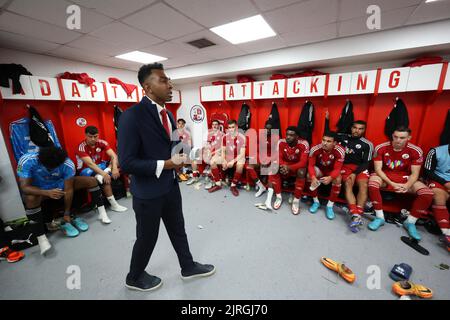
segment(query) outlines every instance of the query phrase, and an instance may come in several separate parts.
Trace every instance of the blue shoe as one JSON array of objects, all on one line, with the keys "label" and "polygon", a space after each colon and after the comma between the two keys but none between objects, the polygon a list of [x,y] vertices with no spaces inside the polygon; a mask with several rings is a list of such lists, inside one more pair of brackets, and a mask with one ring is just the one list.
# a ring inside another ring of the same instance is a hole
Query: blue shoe
[{"label": "blue shoe", "polygon": [[385,224],[385,220],[380,218],[375,218],[372,222],[368,224],[368,228],[373,231],[377,231],[379,228],[380,227]]},{"label": "blue shoe", "polygon": [[84,232],[88,230],[89,228],[88,224],[82,219],[78,217],[76,217],[76,218],[72,220],[72,225],[74,226],[80,231]]},{"label": "blue shoe", "polygon": [[318,202],[313,202],[313,203],[309,209],[309,212],[314,214],[315,213],[317,212],[320,206],[320,203]]},{"label": "blue shoe", "polygon": [[407,223],[406,220],[403,224],[404,228],[407,230],[410,237],[418,241],[422,240],[421,239],[421,237],[416,228],[415,224],[409,223]]},{"label": "blue shoe", "polygon": [[329,220],[333,220],[335,218],[335,214],[333,210],[333,207],[328,207],[327,205],[326,210],[326,216]]},{"label": "blue shoe", "polygon": [[63,222],[60,227],[62,232],[67,236],[70,237],[75,237],[79,235],[79,232],[71,223]]},{"label": "blue shoe", "polygon": [[354,233],[357,233],[359,230],[359,228],[357,228],[363,225],[363,224],[362,220],[360,216],[353,216],[349,225],[350,230]]}]

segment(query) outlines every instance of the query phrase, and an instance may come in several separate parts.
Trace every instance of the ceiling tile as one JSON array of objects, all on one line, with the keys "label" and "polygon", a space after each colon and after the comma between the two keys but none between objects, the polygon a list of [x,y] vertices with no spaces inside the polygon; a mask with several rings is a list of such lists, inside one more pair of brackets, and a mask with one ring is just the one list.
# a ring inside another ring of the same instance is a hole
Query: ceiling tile
[{"label": "ceiling tile", "polygon": [[67,59],[71,60],[89,62],[93,62],[99,59],[106,59],[108,58],[106,54],[95,53],[91,51],[87,51],[82,49],[66,46],[61,46],[46,53],[49,55]]},{"label": "ceiling tile", "polygon": [[265,38],[267,39],[262,39],[238,45],[238,47],[247,53],[255,53],[273,50],[285,47],[287,46],[285,41],[284,40],[284,39],[279,36],[274,36],[276,37]]},{"label": "ceiling tile", "polygon": [[440,1],[428,3],[422,3],[417,9],[409,18],[406,23],[406,25],[424,23],[437,20],[446,19],[450,18],[450,1]]},{"label": "ceiling tile", "polygon": [[210,60],[226,59],[227,58],[239,56],[247,54],[246,52],[234,45],[229,44],[231,45],[221,45],[209,47],[200,50],[196,54],[197,57],[201,57],[210,58]]},{"label": "ceiling tile", "polygon": [[409,7],[383,12],[381,16],[381,30],[371,30],[367,28],[367,18],[365,17],[353,19],[345,21],[339,22],[339,37],[349,36],[366,33],[379,31],[386,30],[402,26],[414,10],[414,7]]},{"label": "ceiling tile", "polygon": [[169,58],[174,58],[194,53],[199,50],[193,47],[192,46],[193,50],[190,50],[187,45],[185,45],[171,41],[168,41],[161,44],[153,45],[155,46],[146,47],[141,49],[142,51],[161,56]]},{"label": "ceiling tile", "polygon": [[306,0],[275,0],[277,1],[271,0],[254,0],[254,1],[256,5],[260,10],[265,11],[271,10],[289,5],[295,3],[300,2]]},{"label": "ceiling tile", "polygon": [[103,27],[89,34],[109,43],[121,46],[127,46],[135,48],[139,48],[149,46],[164,41],[153,36],[119,22],[114,22]]},{"label": "ceiling tile", "polygon": [[311,43],[328,40],[336,38],[337,32],[337,23],[332,23],[327,25],[307,29],[303,29],[302,32],[295,31],[284,33],[279,36],[284,39],[285,43],[289,46],[301,45],[304,44]]},{"label": "ceiling tile", "polygon": [[[120,59],[116,58],[112,58],[102,59],[97,62],[99,64],[111,67],[121,68],[129,70],[138,71],[139,69],[142,65],[142,63],[133,62]],[[137,75],[136,73],[136,83],[138,82]]]},{"label": "ceiling tile", "polygon": [[388,0],[341,0],[341,4],[339,10],[339,21],[346,20],[358,17],[366,17],[370,16],[366,12],[368,6],[373,5],[378,5],[382,12],[390,11],[395,9],[418,5],[423,0],[394,0],[396,1]]},{"label": "ceiling tile", "polygon": [[118,19],[145,7],[155,2],[157,0],[129,0],[125,1],[121,0],[70,0],[76,3],[87,8],[94,9],[96,11],[113,18]]},{"label": "ceiling tile", "polygon": [[337,0],[316,0],[312,1],[303,2],[279,9],[263,14],[267,21],[277,33],[284,33],[296,31],[302,33],[304,28],[311,28],[317,26],[329,24],[337,21],[337,10],[338,4]]},{"label": "ceiling tile", "polygon": [[42,22],[38,21],[9,12],[5,12],[1,14],[0,25],[0,30],[7,31],[51,42],[62,44],[64,44],[74,40],[81,36],[81,34],[74,31],[72,31]]},{"label": "ceiling tile", "polygon": [[47,51],[52,50],[60,46],[59,44],[49,42],[42,40],[32,38],[25,36],[4,31],[0,31],[0,42],[2,45],[2,47],[20,50],[29,52],[38,53],[42,53]]},{"label": "ceiling tile", "polygon": [[[52,1],[54,0],[41,0],[37,1],[21,0],[14,0],[7,10],[45,22],[54,24],[65,29],[67,20],[70,15],[66,13],[67,7],[74,4],[64,0]],[[88,33],[106,24],[110,23],[112,19],[101,14],[99,14],[91,10],[85,8],[81,8],[81,29],[76,31],[83,33]]]},{"label": "ceiling tile", "polygon": [[225,1],[221,0],[192,0],[188,1],[184,0],[166,0],[167,3],[181,12],[208,28],[215,27],[230,22],[256,15],[258,12],[257,8],[248,0],[229,0]]},{"label": "ceiling tile", "polygon": [[201,30],[203,28],[169,7],[163,3],[158,3],[126,18],[122,21],[129,25],[135,27],[165,40],[168,40]]},{"label": "ceiling tile", "polygon": [[69,43],[68,46],[88,51],[90,52],[104,54],[110,57],[125,53],[136,49],[138,48],[132,47],[112,44],[104,41],[92,36],[86,35],[78,39]]}]

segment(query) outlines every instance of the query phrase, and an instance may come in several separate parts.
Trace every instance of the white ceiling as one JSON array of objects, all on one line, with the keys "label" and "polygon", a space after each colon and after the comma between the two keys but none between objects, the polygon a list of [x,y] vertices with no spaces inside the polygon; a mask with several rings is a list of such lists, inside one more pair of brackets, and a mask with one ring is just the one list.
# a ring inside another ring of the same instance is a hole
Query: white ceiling
[{"label": "white ceiling", "polygon": [[[131,70],[137,70],[141,64],[129,62],[114,58],[115,55],[135,50],[139,50],[168,57],[164,64],[166,68],[170,69],[312,43],[368,33],[379,32],[369,30],[366,26],[367,15],[366,10],[369,5],[375,4],[381,7],[381,29],[385,30],[450,18],[450,0],[443,0],[426,4],[424,0],[126,0],[0,0],[0,46],[8,48]],[[209,28],[250,16],[261,13],[278,35],[274,37],[238,45],[233,45],[209,31]],[[74,3],[81,7],[81,30],[70,30],[66,28],[66,8]],[[185,43],[202,37],[206,37],[218,45],[200,50]]]}]

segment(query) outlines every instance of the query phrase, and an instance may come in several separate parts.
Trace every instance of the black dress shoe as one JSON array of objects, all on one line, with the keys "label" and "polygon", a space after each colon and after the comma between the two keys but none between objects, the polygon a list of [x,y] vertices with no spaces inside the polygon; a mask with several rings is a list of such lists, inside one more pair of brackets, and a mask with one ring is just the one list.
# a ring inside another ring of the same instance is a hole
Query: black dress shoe
[{"label": "black dress shoe", "polygon": [[194,262],[194,266],[191,268],[187,270],[182,270],[181,272],[181,276],[183,280],[185,280],[198,277],[206,277],[211,275],[214,274],[216,269],[213,265],[205,264],[201,264],[197,262]]},{"label": "black dress shoe", "polygon": [[132,290],[145,291],[150,291],[154,290],[158,288],[162,285],[162,280],[158,277],[151,275],[150,275],[144,271],[144,273],[137,279],[139,280],[131,280],[128,275],[126,281],[126,287]]}]

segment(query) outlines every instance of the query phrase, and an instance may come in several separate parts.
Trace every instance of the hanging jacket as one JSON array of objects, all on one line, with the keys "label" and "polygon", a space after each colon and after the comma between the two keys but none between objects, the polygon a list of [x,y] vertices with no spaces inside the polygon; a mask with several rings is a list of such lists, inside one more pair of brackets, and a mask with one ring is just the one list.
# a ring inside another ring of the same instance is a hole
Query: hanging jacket
[{"label": "hanging jacket", "polygon": [[406,106],[402,100],[398,98],[385,122],[385,129],[384,131],[386,136],[390,139],[392,138],[392,134],[398,126],[402,126],[409,127],[409,119],[408,112]]},{"label": "hanging jacket", "polygon": [[128,84],[123,82],[117,78],[111,77],[108,79],[111,84],[117,84],[121,86],[127,94],[127,97],[131,97],[132,94],[134,90],[137,90],[137,85],[132,84]]},{"label": "hanging jacket", "polygon": [[58,78],[63,79],[76,80],[80,83],[89,86],[91,85],[96,81],[86,73],[76,73],[64,72],[64,73],[58,76]]},{"label": "hanging jacket", "polygon": [[19,64],[0,64],[0,86],[10,88],[9,79],[12,79],[12,94],[18,94],[22,92],[22,87],[20,81],[20,75],[32,75],[26,68]]},{"label": "hanging jacket", "polygon": [[302,111],[299,118],[297,126],[299,130],[300,137],[306,140],[311,144],[312,142],[312,134],[314,127],[314,107],[311,101],[307,100],[303,106]]},{"label": "hanging jacket", "polygon": [[354,120],[353,107],[353,103],[349,100],[348,99],[342,111],[340,117],[337,123],[338,134],[339,133],[350,133],[351,131],[351,127]]},{"label": "hanging jacket", "polygon": [[248,130],[250,128],[251,114],[250,107],[245,103],[243,103],[241,109],[238,119],[238,128],[243,130],[244,132]]},{"label": "hanging jacket", "polygon": [[447,113],[447,115],[445,123],[444,128],[440,137],[440,145],[445,145],[450,144],[450,108]]},{"label": "hanging jacket", "polygon": [[271,112],[268,118],[268,122],[269,120],[272,126],[272,129],[278,129],[279,131],[279,135],[280,139],[282,137],[281,126],[280,117],[277,105],[276,103],[272,103],[272,107]]},{"label": "hanging jacket", "polygon": [[47,147],[54,146],[54,142],[49,130],[42,119],[42,118],[38,112],[34,107],[31,106],[29,107],[30,119],[29,127],[30,131],[30,139],[33,143],[39,147]]},{"label": "hanging jacket", "polygon": [[117,134],[118,128],[120,117],[123,112],[121,108],[117,105],[114,105],[114,112],[113,119],[114,125],[116,136],[117,139]]}]

